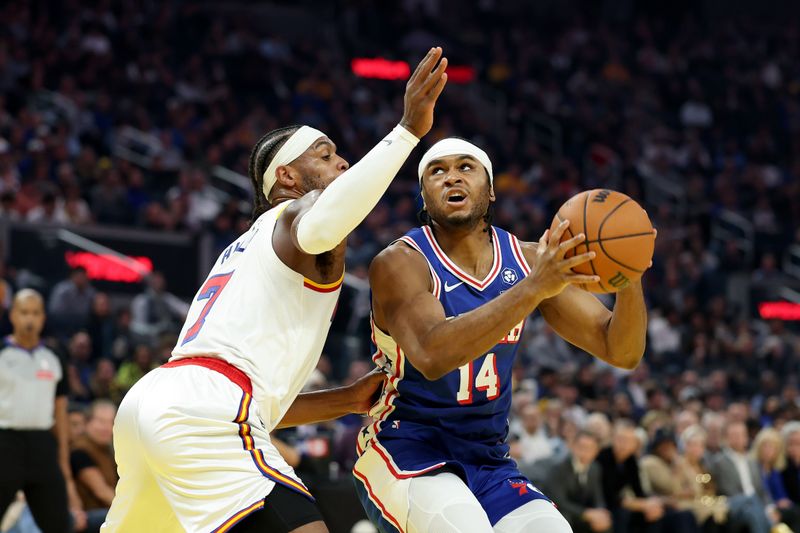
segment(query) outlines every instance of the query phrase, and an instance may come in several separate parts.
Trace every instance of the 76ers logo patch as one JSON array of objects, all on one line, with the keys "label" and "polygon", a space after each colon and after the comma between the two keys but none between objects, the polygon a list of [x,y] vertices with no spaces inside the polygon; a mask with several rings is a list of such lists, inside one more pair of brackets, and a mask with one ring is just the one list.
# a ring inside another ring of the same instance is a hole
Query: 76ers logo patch
[{"label": "76ers logo patch", "polygon": [[505,268],[502,272],[502,278],[503,282],[509,285],[513,285],[517,281],[518,277],[517,272],[513,269],[509,268]]},{"label": "76ers logo patch", "polygon": [[538,494],[543,495],[539,489],[534,486],[531,482],[526,479],[508,479],[507,481],[511,487],[513,489],[518,491],[520,496],[533,492]]}]

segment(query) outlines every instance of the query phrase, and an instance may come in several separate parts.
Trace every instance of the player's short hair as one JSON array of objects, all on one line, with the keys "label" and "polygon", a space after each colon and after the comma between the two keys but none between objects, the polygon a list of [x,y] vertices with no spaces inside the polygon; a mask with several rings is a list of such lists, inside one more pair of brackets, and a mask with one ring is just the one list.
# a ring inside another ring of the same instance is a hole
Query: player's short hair
[{"label": "player's short hair", "polygon": [[270,208],[270,203],[263,191],[263,174],[279,150],[285,143],[301,126],[296,124],[270,131],[260,138],[251,151],[248,168],[248,173],[254,188],[254,203],[251,224],[259,217]]}]

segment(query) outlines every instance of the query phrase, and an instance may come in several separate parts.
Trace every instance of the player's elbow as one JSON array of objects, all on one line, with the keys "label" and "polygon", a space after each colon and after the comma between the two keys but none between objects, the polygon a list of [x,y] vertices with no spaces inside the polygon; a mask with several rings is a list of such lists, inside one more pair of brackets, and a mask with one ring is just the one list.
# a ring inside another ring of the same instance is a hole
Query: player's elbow
[{"label": "player's elbow", "polygon": [[606,359],[609,364],[618,368],[626,370],[633,370],[637,368],[643,357],[644,353],[644,349],[643,346],[641,350],[637,349],[633,350],[618,351],[615,353],[609,353],[609,357]]},{"label": "player's elbow", "polygon": [[411,360],[412,364],[423,376],[427,381],[434,381],[439,379],[444,376],[447,372],[445,369],[441,368],[436,359],[429,352],[423,351],[418,351],[416,356]]}]

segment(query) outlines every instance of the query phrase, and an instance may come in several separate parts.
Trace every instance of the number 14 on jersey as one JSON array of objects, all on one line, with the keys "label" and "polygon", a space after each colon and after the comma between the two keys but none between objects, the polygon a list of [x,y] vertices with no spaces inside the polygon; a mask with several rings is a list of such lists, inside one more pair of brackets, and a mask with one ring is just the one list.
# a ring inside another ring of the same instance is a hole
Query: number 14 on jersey
[{"label": "number 14 on jersey", "polygon": [[490,353],[485,356],[478,372],[474,377],[474,368],[476,361],[471,361],[459,368],[460,377],[457,395],[457,400],[459,404],[469,404],[473,402],[473,390],[482,391],[486,391],[486,396],[488,400],[496,399],[499,394],[500,387],[499,378],[497,374],[496,357],[494,353]]}]

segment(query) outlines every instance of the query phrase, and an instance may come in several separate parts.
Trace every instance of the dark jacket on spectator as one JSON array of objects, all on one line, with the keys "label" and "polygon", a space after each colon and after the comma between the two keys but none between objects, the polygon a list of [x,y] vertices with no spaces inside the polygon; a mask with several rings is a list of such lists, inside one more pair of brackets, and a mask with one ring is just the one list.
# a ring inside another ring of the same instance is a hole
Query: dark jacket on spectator
[{"label": "dark jacket on spectator", "polygon": [[783,470],[782,475],[783,482],[788,498],[796,504],[800,505],[800,465],[795,465],[789,460],[785,469]]},{"label": "dark jacket on spectator", "polygon": [[590,464],[583,482],[574,465],[572,454],[552,464],[547,470],[545,481],[545,491],[571,525],[575,525],[582,521],[582,514],[588,508],[604,508],[605,504],[601,482],[601,473],[600,466],[596,463]]},{"label": "dark jacket on spectator", "polygon": [[603,497],[609,509],[613,511],[621,506],[622,500],[622,492],[625,487],[629,487],[636,497],[641,498],[646,497],[640,481],[638,464],[635,454],[619,464],[617,463],[611,447],[607,447],[600,452],[596,460],[600,468],[601,485],[603,490]]}]

